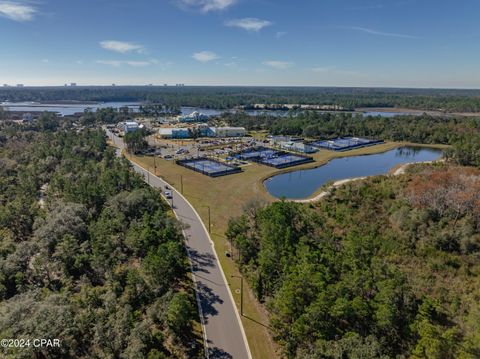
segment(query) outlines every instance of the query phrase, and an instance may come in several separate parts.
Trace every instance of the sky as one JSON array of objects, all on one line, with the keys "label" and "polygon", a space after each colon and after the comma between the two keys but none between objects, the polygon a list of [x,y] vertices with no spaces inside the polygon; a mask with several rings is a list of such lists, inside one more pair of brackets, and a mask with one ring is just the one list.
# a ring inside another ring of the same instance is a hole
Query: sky
[{"label": "sky", "polygon": [[480,58],[480,1],[476,0],[67,0],[0,0],[0,84],[57,85],[74,82],[80,85],[143,85],[147,84],[224,85],[294,86],[332,86],[452,88],[480,88],[479,62]]}]

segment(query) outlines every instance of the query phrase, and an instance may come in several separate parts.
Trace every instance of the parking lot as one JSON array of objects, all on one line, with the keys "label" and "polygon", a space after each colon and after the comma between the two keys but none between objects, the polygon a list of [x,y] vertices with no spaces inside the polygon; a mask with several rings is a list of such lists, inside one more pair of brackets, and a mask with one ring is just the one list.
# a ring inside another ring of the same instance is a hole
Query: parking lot
[{"label": "parking lot", "polygon": [[217,138],[213,139],[209,138],[177,140],[167,139],[162,139],[155,135],[149,137],[148,141],[150,148],[146,155],[155,155],[167,160],[182,160],[195,157],[205,157],[214,158],[221,161],[226,161],[232,164],[241,165],[247,164],[247,162],[239,160],[235,158],[230,158],[229,154],[258,146],[264,144],[250,137],[240,138]]}]

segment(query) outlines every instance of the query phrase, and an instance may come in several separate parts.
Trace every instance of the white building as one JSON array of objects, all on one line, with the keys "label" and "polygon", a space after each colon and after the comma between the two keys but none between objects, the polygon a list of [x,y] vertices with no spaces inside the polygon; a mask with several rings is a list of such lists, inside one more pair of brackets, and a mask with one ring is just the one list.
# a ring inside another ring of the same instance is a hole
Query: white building
[{"label": "white building", "polygon": [[140,127],[138,123],[134,121],[126,121],[124,124],[124,133],[126,134],[132,132],[137,131]]},{"label": "white building", "polygon": [[302,142],[298,142],[288,141],[286,142],[280,142],[279,144],[282,149],[294,152],[305,153],[314,153],[318,151],[318,149]]},{"label": "white building", "polygon": [[200,124],[193,127],[167,127],[159,129],[159,136],[163,138],[169,138],[178,139],[198,137],[216,137],[220,138],[231,137],[241,137],[245,136],[246,132],[245,128],[241,127],[209,127],[205,124]]},{"label": "white building", "polygon": [[206,115],[197,111],[195,111],[188,115],[187,115],[178,116],[177,119],[179,122],[187,123],[194,122],[202,122],[207,121],[209,117]]},{"label": "white building", "polygon": [[159,136],[163,138],[172,138],[173,128],[160,128],[159,131]]},{"label": "white building", "polygon": [[25,122],[29,122],[33,120],[33,115],[30,113],[24,113],[22,116],[22,120]]},{"label": "white building", "polygon": [[246,131],[244,127],[211,127],[210,129],[214,137],[243,137],[246,135]]}]

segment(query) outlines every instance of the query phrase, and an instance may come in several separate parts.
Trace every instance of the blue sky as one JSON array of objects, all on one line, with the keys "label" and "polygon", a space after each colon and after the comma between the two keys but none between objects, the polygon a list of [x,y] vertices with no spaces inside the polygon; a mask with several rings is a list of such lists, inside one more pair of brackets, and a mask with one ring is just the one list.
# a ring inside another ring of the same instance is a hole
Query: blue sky
[{"label": "blue sky", "polygon": [[197,85],[279,85],[346,86],[435,87],[480,88],[480,73],[478,65],[480,57],[480,0],[215,0],[0,0],[0,83],[35,85],[59,85],[72,82],[85,85],[116,83],[120,85],[178,83]]}]

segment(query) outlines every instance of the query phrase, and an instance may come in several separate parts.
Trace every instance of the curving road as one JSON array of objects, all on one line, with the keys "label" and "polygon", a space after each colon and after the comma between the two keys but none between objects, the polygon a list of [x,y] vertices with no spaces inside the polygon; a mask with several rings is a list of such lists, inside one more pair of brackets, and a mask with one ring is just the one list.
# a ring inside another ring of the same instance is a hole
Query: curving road
[{"label": "curving road", "polygon": [[[144,176],[146,182],[151,186],[165,190],[168,185],[172,193],[173,210],[178,220],[185,224],[184,235],[186,239],[186,244],[192,267],[193,278],[195,283],[197,300],[204,334],[207,358],[218,358],[251,359],[251,355],[238,311],[234,303],[232,295],[221,267],[212,241],[199,215],[190,203],[177,191],[160,178],[135,163],[131,162],[135,171]],[[121,150],[124,146],[122,140],[106,129],[107,134],[118,148],[117,155],[121,155]]]}]

